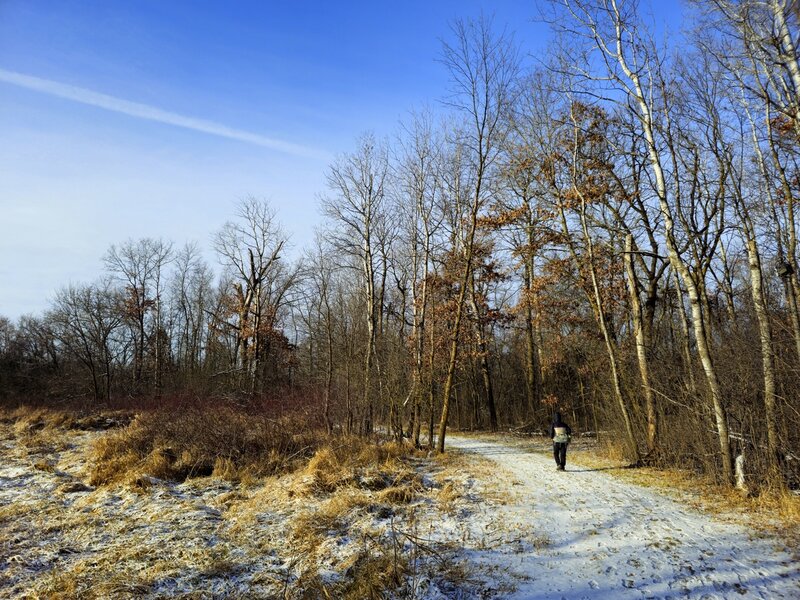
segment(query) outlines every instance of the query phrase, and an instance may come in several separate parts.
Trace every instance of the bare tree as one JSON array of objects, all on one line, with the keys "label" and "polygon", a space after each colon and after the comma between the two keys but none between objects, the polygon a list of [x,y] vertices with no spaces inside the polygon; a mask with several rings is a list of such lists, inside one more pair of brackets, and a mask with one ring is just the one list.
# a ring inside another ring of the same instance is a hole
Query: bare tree
[{"label": "bare tree", "polygon": [[[800,284],[797,253],[796,191],[791,172],[797,168],[798,142],[800,136],[800,59],[795,41],[800,23],[796,3],[788,0],[707,0],[700,5],[707,10],[708,19],[698,25],[708,31],[721,30],[722,36],[698,36],[698,45],[725,68],[729,76],[737,82],[742,100],[749,105],[749,118],[754,127],[754,149],[762,176],[769,181],[764,192],[770,200],[774,221],[773,230],[778,246],[778,257],[797,355],[800,360]],[[762,111],[763,122],[760,127],[755,127],[757,111]]]},{"label": "bare tree", "polygon": [[364,348],[363,410],[362,433],[369,434],[373,430],[374,406],[371,387],[372,380],[371,376],[375,360],[381,307],[379,293],[383,286],[378,278],[380,237],[385,231],[385,204],[388,169],[388,157],[385,145],[377,143],[372,135],[366,134],[360,138],[355,152],[341,156],[328,170],[327,181],[332,195],[322,199],[323,211],[336,227],[336,232],[331,235],[332,242],[338,250],[356,259],[360,263],[367,330],[367,337]]},{"label": "bare tree", "polygon": [[79,360],[87,370],[91,379],[92,394],[95,401],[110,400],[113,375],[112,367],[117,355],[113,336],[123,322],[118,308],[121,300],[107,278],[96,285],[70,286],[62,289],[57,294],[49,318],[53,326],[53,334],[72,356]]},{"label": "bare tree", "polygon": [[240,203],[237,210],[239,221],[226,223],[216,236],[214,245],[223,266],[229,270],[231,277],[229,296],[234,305],[235,321],[225,323],[237,334],[232,366],[244,373],[251,394],[258,393],[261,382],[263,362],[270,354],[270,341],[279,313],[287,298],[287,294],[296,280],[300,266],[289,267],[283,255],[288,239],[277,220],[274,210],[266,201],[250,198]]},{"label": "bare tree", "polygon": [[513,102],[514,87],[518,73],[518,58],[514,46],[506,35],[494,36],[491,30],[491,23],[482,18],[479,22],[457,21],[453,28],[454,42],[444,46],[443,61],[451,76],[452,94],[447,102],[464,117],[464,127],[459,132],[458,142],[463,148],[470,172],[470,186],[465,215],[465,234],[462,241],[463,267],[459,283],[459,289],[452,330],[447,372],[442,394],[442,410],[438,434],[438,452],[444,452],[449,406],[459,349],[459,331],[464,312],[464,304],[472,275],[474,248],[479,215],[487,200],[488,180],[500,154],[508,128],[508,118]]},{"label": "bare tree", "polygon": [[174,336],[175,350],[179,364],[190,372],[196,371],[202,365],[203,344],[206,333],[207,313],[211,308],[212,282],[213,277],[210,269],[201,256],[201,251],[197,243],[189,243],[176,253],[174,264],[174,271],[170,287]]},{"label": "bare tree", "polygon": [[[745,84],[746,73],[741,70],[742,63],[731,61],[732,57],[721,54],[728,50],[704,38],[701,42],[703,72],[695,74],[692,87],[696,99],[694,103],[701,112],[697,119],[707,123],[710,130],[707,139],[710,153],[727,185],[736,217],[737,229],[743,241],[747,257],[751,297],[758,326],[763,378],[763,395],[769,464],[776,473],[781,455],[778,437],[778,401],[773,330],[767,297],[761,245],[756,218],[761,209],[761,195],[767,196],[775,208],[772,178],[767,172],[762,146],[759,140],[760,133],[753,111],[753,102],[765,102],[766,98],[753,95]],[[787,298],[797,341],[797,314],[793,307],[794,291],[791,274],[786,283]],[[726,3],[720,3],[722,13],[730,16],[731,7]],[[753,32],[744,22],[739,22],[740,33]],[[746,36],[743,50],[757,41]],[[758,165],[748,173],[748,163]],[[747,185],[754,180],[756,185]],[[773,145],[771,154],[775,156]]]},{"label": "bare tree", "polygon": [[[681,189],[676,179],[674,188],[670,191],[664,162],[672,163],[674,177],[678,177],[676,167],[680,160],[680,150],[676,145],[668,100],[664,93],[671,84],[667,84],[661,61],[654,46],[637,24],[634,4],[621,7],[616,0],[560,0],[559,4],[566,10],[565,17],[579,28],[571,31],[589,40],[595,55],[605,67],[604,77],[612,82],[624,96],[624,101],[635,109],[648,158],[655,196],[658,200],[663,226],[664,240],[671,265],[680,277],[689,297],[697,349],[711,395],[721,453],[723,477],[728,482],[733,482],[733,469],[727,412],[719,379],[711,351],[708,318],[705,308],[704,285],[683,258],[677,236],[678,232],[676,221],[680,221],[680,216],[676,216],[672,201],[679,202]],[[591,64],[588,59],[577,64]],[[579,75],[594,77],[584,72]],[[659,98],[663,105],[655,104]]]},{"label": "bare tree", "polygon": [[520,301],[525,327],[526,401],[531,420],[541,407],[542,395],[542,346],[541,315],[537,313],[539,300],[537,262],[541,262],[546,247],[556,241],[555,228],[552,222],[552,211],[549,205],[551,170],[558,126],[556,113],[560,107],[560,96],[556,94],[546,71],[538,71],[523,81],[523,88],[512,116],[511,126],[499,184],[505,192],[498,194],[501,201],[496,217],[500,226],[508,230],[513,256],[519,260],[523,286]]},{"label": "bare tree", "polygon": [[419,447],[422,421],[423,375],[430,278],[434,249],[435,237],[441,225],[442,216],[438,208],[441,193],[442,141],[439,134],[434,128],[430,113],[414,114],[411,121],[404,129],[404,136],[400,139],[401,153],[395,174],[396,200],[400,214],[406,215],[405,242],[410,263],[411,308],[412,312],[411,337],[413,344],[413,363],[412,380],[407,399],[413,399],[411,435],[415,445]]},{"label": "bare tree", "polygon": [[[605,344],[608,357],[613,394],[623,421],[629,449],[636,462],[641,459],[631,417],[624,397],[616,338],[610,322],[609,300],[604,292],[600,274],[601,264],[587,214],[591,204],[602,203],[610,188],[603,180],[605,174],[602,170],[599,177],[591,166],[603,163],[603,135],[598,131],[602,126],[603,116],[602,111],[573,102],[570,108],[564,161],[567,174],[564,179],[568,189],[558,192],[558,208],[561,219],[564,241],[572,256],[579,274],[583,280],[586,293]],[[571,230],[567,215],[567,208],[571,208],[577,213],[579,234]],[[578,239],[583,246],[582,250],[578,250]],[[608,285],[608,275],[604,284]]]},{"label": "bare tree", "polygon": [[124,304],[126,317],[132,325],[134,333],[134,383],[138,386],[142,381],[146,347],[150,338],[155,361],[153,372],[155,386],[159,388],[161,381],[161,355],[162,351],[160,330],[161,324],[162,280],[164,268],[173,257],[172,244],[160,239],[144,238],[137,241],[129,240],[118,246],[112,245],[104,257],[106,267],[124,286],[125,299]]},{"label": "bare tree", "polygon": [[336,346],[335,341],[336,327],[334,305],[335,300],[334,292],[336,269],[331,250],[325,243],[322,233],[318,233],[315,238],[314,247],[307,255],[306,266],[312,296],[310,300],[316,313],[317,324],[324,332],[325,362],[324,403],[323,412],[327,430],[329,434],[333,431],[332,409]]}]

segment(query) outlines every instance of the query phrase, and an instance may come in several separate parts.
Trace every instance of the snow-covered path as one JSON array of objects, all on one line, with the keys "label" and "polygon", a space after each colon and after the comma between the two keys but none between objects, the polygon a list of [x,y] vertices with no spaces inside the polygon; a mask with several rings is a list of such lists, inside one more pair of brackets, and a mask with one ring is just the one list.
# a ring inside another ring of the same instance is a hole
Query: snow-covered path
[{"label": "snow-covered path", "polygon": [[795,559],[777,540],[758,537],[745,527],[719,521],[651,490],[626,483],[600,471],[568,465],[567,472],[557,472],[552,458],[510,446],[481,440],[452,436],[447,439],[449,446],[480,455],[498,464],[496,485],[507,485],[515,492],[513,500],[504,508],[506,521],[530,524],[541,542],[523,547],[511,558],[513,571],[526,576],[513,596],[518,599],[675,598],[721,599],[726,598],[800,598],[800,569]]}]

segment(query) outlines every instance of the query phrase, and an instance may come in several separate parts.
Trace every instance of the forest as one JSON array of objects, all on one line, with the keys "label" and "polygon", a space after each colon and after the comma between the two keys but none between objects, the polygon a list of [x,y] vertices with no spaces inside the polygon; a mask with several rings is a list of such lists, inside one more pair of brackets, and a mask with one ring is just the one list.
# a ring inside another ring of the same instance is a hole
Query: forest
[{"label": "forest", "polygon": [[738,473],[752,486],[800,486],[800,289],[795,194],[800,194],[800,4],[786,0],[699,0],[686,7],[693,19],[685,31],[667,33],[651,23],[638,3],[613,0],[553,0],[531,8],[531,17],[551,23],[554,41],[546,55],[531,57],[520,39],[490,18],[454,22],[438,58],[451,83],[427,108],[413,109],[389,138],[366,132],[328,166],[318,203],[326,222],[311,247],[296,249],[280,221],[281,198],[246,197],[212,240],[185,243],[147,237],[119,241],[100,257],[106,273],[98,280],[57,288],[46,313],[0,320],[0,403],[9,410],[22,405],[102,410],[231,409],[242,415],[302,415],[298,427],[368,437],[377,431],[445,452],[447,429],[545,431],[554,410],[561,410],[575,429],[619,450],[632,465],[681,466],[733,487]]}]

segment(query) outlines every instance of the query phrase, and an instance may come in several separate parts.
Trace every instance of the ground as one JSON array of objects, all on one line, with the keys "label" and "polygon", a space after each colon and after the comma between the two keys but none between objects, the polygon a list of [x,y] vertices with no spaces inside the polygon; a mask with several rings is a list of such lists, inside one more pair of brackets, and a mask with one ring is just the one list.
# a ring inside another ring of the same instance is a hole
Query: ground
[{"label": "ground", "polygon": [[127,482],[95,487],[89,485],[91,447],[106,431],[31,430],[0,423],[0,596],[14,598],[140,598],[260,598],[373,597],[434,599],[451,598],[800,598],[800,571],[783,535],[756,530],[737,519],[698,510],[677,496],[641,487],[619,478],[614,470],[594,470],[569,463],[567,472],[557,472],[544,440],[448,437],[449,453],[442,457],[420,455],[331,477],[321,459],[307,469],[255,481],[229,481],[211,475],[176,484],[143,475]]},{"label": "ground", "polygon": [[450,437],[450,446],[497,462],[496,485],[513,487],[516,491],[514,502],[503,508],[508,520],[533,524],[535,534],[545,541],[537,548],[523,548],[513,559],[514,571],[526,578],[511,597],[520,599],[597,598],[765,598],[800,598],[800,563],[783,538],[736,522],[732,515],[709,515],[676,498],[617,479],[607,471],[568,465],[567,472],[557,472],[553,458],[544,453],[532,453],[527,445],[491,442],[482,439]]}]

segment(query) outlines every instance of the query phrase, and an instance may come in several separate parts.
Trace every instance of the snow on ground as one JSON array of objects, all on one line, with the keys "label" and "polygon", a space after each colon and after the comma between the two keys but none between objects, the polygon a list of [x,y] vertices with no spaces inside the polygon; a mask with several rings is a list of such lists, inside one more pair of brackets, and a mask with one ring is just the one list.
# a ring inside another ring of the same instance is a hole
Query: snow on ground
[{"label": "snow on ground", "polygon": [[332,491],[316,488],[313,475],[303,471],[243,484],[208,476],[177,483],[140,476],[135,483],[88,487],[90,446],[104,431],[21,432],[0,423],[0,597],[170,598],[175,597],[307,598],[312,597],[371,597],[359,580],[371,577],[385,586],[382,597],[427,600],[633,598],[800,598],[798,565],[776,538],[759,537],[741,525],[721,522],[651,490],[628,484],[603,472],[569,466],[566,473],[556,472],[551,458],[516,444],[449,436],[448,447],[461,450],[440,456],[406,458],[402,464],[348,475]]},{"label": "snow on ground", "polygon": [[759,536],[744,526],[723,522],[652,490],[632,485],[599,470],[567,465],[567,472],[558,472],[552,458],[514,445],[453,436],[447,439],[449,447],[492,460],[497,465],[493,485],[515,490],[515,500],[499,509],[506,523],[532,526],[537,544],[521,546],[516,555],[479,556],[480,562],[507,566],[524,578],[510,597],[519,599],[676,598],[726,599],[731,598],[800,598],[800,564],[780,540]]},{"label": "snow on ground", "polygon": [[369,577],[386,592],[382,597],[433,599],[503,597],[515,584],[502,564],[479,567],[476,558],[514,552],[513,541],[492,510],[507,501],[484,490],[488,475],[474,458],[466,464],[457,456],[408,458],[399,471],[383,474],[381,464],[374,470],[345,476],[346,482],[332,490],[318,490],[313,476],[302,471],[243,484],[208,476],[175,483],[143,475],[132,481],[95,487],[87,485],[92,443],[106,432],[69,430],[21,431],[0,423],[0,598],[174,598],[271,598],[370,597],[369,588],[358,588]]}]

